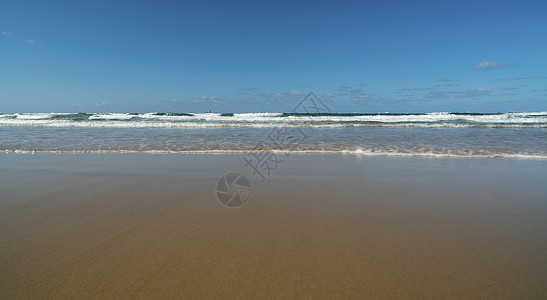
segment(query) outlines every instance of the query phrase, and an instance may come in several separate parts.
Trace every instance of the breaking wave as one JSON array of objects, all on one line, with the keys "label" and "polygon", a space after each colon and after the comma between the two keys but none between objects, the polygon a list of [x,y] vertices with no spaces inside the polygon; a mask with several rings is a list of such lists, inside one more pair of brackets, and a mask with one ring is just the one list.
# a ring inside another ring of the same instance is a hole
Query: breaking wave
[{"label": "breaking wave", "polygon": [[547,112],[491,113],[451,113],[447,112],[412,114],[379,113],[373,114],[351,113],[239,113],[159,113],[154,113],[4,113],[0,114],[0,126],[75,127],[152,128],[204,128],[237,127],[262,128],[277,127],[326,128],[353,127],[413,127],[438,128],[547,128]]}]

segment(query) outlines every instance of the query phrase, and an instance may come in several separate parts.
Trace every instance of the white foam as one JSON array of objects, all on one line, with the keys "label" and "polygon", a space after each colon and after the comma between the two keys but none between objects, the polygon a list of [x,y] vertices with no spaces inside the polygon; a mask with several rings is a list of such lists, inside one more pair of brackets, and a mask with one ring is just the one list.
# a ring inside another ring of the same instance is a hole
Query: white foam
[{"label": "white foam", "polygon": [[373,151],[367,150],[358,149],[354,150],[344,150],[341,152],[356,154],[356,155],[373,156],[386,156],[409,157],[423,157],[456,158],[504,158],[527,159],[547,159],[547,155],[528,154],[516,153],[503,153],[481,154],[458,154],[447,152],[443,153],[437,152],[400,152],[392,151],[394,152],[384,151]]},{"label": "white foam", "polygon": [[163,127],[198,128],[233,127],[248,127],[261,128],[282,126],[287,127],[310,127],[327,128],[350,127],[415,127],[438,128],[496,127],[519,128],[547,128],[547,113],[543,112],[476,115],[472,114],[455,114],[440,112],[438,113],[394,115],[385,114],[379,115],[320,115],[316,116],[302,115],[292,115],[284,116],[280,113],[236,113],[230,116],[217,113],[203,113],[192,115],[162,115],[155,113],[134,114],[124,113],[93,113],[87,120],[66,118],[61,120],[54,118],[63,115],[71,115],[66,113],[56,113],[0,114],[0,126],[98,127],[120,127],[124,128]]},{"label": "white foam", "polygon": [[103,114],[94,114],[89,117],[89,120],[128,120],[137,117],[137,115],[125,113],[107,113]]},{"label": "white foam", "polygon": [[[270,152],[288,154],[336,154],[379,157],[413,157],[446,158],[491,158],[520,159],[528,159],[547,160],[547,155],[540,155],[516,153],[492,154],[459,154],[447,153],[425,152],[399,152],[377,151],[370,151],[359,149],[337,150],[268,150],[252,150],[254,152]],[[197,150],[19,150],[21,149],[14,150],[6,149],[0,151],[6,153],[29,154],[44,153],[61,154],[65,153],[74,154],[84,154],[131,153],[168,154],[239,154],[250,153],[251,150],[239,149],[230,150],[228,149],[219,150],[215,149]]]}]

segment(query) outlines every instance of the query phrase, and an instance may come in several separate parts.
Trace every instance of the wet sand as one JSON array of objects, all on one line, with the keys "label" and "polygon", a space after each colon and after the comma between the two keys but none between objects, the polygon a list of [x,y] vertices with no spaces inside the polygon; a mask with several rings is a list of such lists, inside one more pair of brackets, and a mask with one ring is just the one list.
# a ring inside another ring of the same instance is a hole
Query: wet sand
[{"label": "wet sand", "polygon": [[[263,183],[247,169],[241,155],[61,154],[10,154],[0,154],[0,298],[148,298],[171,297],[200,298],[273,298],[462,298],[547,299],[547,162],[539,160],[360,157],[349,155],[290,155]],[[252,190],[248,203],[238,208],[226,208],[215,198],[216,181],[229,172],[241,172],[251,180]]]}]

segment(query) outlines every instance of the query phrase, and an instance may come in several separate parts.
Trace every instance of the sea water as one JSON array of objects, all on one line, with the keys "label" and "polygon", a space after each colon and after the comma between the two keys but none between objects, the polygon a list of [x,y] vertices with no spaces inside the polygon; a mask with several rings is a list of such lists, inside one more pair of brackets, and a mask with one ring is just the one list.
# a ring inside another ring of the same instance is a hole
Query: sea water
[{"label": "sea water", "polygon": [[85,152],[213,153],[260,151],[299,152],[330,152],[356,155],[466,157],[503,157],[529,159],[547,159],[547,112],[507,113],[439,113],[406,114],[302,113],[8,113],[0,114],[0,152]]}]

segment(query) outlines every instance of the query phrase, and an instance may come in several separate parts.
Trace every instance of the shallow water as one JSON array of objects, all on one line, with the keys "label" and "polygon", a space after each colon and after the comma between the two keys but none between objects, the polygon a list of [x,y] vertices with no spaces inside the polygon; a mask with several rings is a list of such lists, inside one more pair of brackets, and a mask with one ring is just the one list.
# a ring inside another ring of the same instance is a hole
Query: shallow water
[{"label": "shallow water", "polygon": [[440,156],[447,157],[503,157],[547,159],[547,113],[467,114],[443,113],[417,114],[279,114],[273,113],[251,114],[93,114],[89,113],[71,114],[44,113],[40,114],[0,114],[0,150],[10,152],[242,152],[256,150],[262,151],[301,152],[339,152],[363,155]]}]

